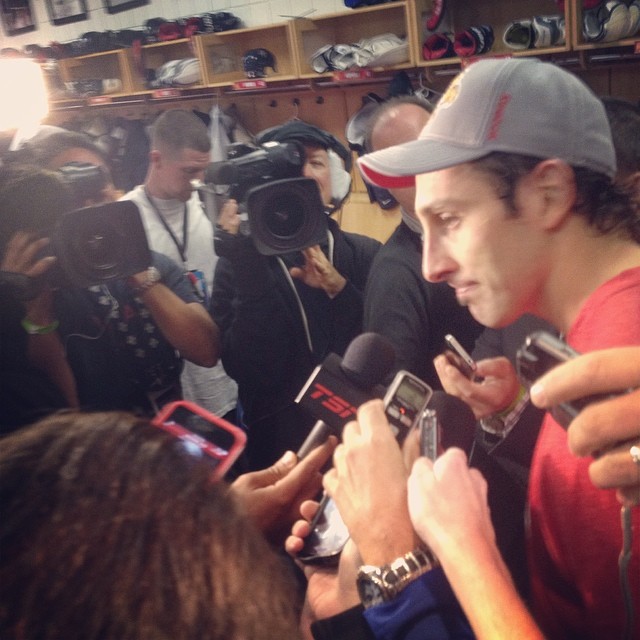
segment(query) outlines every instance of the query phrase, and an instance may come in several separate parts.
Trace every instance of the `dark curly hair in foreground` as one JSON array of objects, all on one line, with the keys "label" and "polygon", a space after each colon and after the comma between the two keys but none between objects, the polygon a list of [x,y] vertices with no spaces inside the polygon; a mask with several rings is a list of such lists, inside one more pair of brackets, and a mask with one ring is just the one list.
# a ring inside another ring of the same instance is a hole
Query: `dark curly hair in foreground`
[{"label": "dark curly hair in foreground", "polygon": [[128,640],[264,640],[297,638],[297,623],[290,572],[247,520],[223,483],[211,483],[209,465],[188,452],[177,438],[150,425],[148,421],[124,413],[64,414],[48,418],[0,440],[0,635],[3,639]]}]

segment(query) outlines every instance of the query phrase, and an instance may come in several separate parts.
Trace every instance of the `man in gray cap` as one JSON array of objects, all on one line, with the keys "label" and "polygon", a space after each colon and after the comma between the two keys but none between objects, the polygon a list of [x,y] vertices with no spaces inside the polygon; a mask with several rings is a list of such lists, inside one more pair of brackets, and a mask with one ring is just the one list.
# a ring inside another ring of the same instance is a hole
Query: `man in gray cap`
[{"label": "man in gray cap", "polygon": [[[416,211],[423,228],[423,275],[432,282],[447,282],[479,322],[490,327],[501,328],[528,312],[551,322],[577,351],[584,352],[614,346],[640,344],[640,217],[628,193],[613,185],[617,165],[608,120],[601,102],[577,77],[556,66],[533,59],[495,59],[476,62],[453,80],[418,140],[370,154],[358,160],[367,180],[387,189],[417,185]],[[629,603],[640,602],[640,539],[633,539],[628,567],[619,576],[618,559],[624,539],[620,527],[620,507],[614,492],[594,488],[588,473],[589,460],[575,458],[568,452],[566,431],[547,414],[533,456],[528,496],[530,519],[528,536],[533,612],[546,637],[606,638],[640,635],[640,616],[633,617]],[[447,568],[456,552],[454,542],[436,534],[444,528],[433,520],[418,529]],[[485,528],[468,509],[467,558],[487,558]],[[508,621],[496,615],[496,607],[488,603],[480,617],[469,615],[477,634],[480,629],[498,632]],[[465,609],[470,586],[456,579],[468,574],[454,572],[448,576]],[[625,535],[640,528],[640,509],[626,507]],[[497,578],[487,562],[487,592]],[[350,516],[339,505],[346,524]]]}]

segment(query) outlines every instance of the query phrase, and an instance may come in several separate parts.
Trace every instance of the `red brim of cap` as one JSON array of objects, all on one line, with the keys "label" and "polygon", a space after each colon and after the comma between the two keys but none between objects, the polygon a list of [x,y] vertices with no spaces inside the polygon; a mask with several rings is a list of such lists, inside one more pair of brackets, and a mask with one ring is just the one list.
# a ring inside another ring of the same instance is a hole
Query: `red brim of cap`
[{"label": "red brim of cap", "polygon": [[411,175],[402,175],[398,176],[381,173],[375,170],[371,167],[358,160],[360,170],[365,180],[374,185],[387,189],[409,188],[415,186],[415,176]]}]

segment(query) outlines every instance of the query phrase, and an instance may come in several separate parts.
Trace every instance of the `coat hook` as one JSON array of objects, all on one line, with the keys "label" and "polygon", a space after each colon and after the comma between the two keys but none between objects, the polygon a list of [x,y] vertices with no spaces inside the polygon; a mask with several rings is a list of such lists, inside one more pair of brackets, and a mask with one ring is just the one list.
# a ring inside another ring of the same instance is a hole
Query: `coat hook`
[{"label": "coat hook", "polygon": [[269,107],[273,108],[277,107],[277,101],[275,100],[271,100],[269,104]]},{"label": "coat hook", "polygon": [[315,100],[315,103],[319,105],[323,104],[324,103],[324,99],[323,96],[317,96]]}]

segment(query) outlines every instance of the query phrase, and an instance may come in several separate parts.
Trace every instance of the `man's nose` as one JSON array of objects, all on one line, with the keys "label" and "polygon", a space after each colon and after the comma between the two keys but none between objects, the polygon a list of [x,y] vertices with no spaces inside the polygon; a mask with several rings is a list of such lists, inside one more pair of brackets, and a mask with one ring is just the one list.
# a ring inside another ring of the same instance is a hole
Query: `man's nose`
[{"label": "man's nose", "polygon": [[443,242],[432,234],[425,232],[423,238],[422,272],[425,279],[431,282],[442,282],[448,280],[448,275],[454,271],[456,267],[455,261],[449,255]]}]

